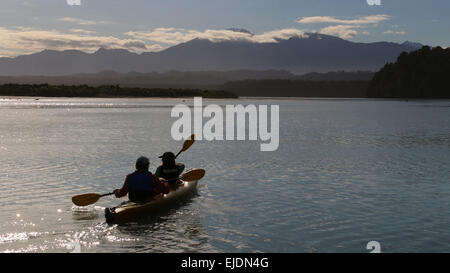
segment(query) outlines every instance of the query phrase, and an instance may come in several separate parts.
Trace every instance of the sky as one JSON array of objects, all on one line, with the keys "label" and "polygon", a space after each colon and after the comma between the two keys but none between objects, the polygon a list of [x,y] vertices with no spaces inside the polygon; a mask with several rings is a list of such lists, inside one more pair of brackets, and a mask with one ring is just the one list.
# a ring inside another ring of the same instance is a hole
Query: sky
[{"label": "sky", "polygon": [[[357,42],[370,42],[383,41],[398,42],[411,41],[433,46],[450,47],[450,0],[262,0],[20,0],[2,0],[0,4],[0,57],[10,57],[38,52],[45,49],[60,50],[74,49],[93,53],[101,47],[126,49],[137,53],[162,50],[171,46],[197,38],[209,39],[213,41],[230,40],[247,40],[260,43],[275,42],[279,39],[287,39],[293,36],[301,36],[311,32],[318,32]],[[232,31],[231,28],[247,30],[251,33]],[[370,6],[368,2],[376,3]]]}]

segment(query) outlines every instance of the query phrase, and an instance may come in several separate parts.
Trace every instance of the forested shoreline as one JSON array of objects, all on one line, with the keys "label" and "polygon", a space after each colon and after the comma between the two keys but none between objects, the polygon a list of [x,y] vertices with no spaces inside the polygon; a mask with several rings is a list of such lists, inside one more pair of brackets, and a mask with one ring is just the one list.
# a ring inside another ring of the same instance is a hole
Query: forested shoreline
[{"label": "forested shoreline", "polygon": [[198,96],[206,98],[237,98],[238,96],[232,92],[219,90],[182,89],[174,89],[170,88],[166,89],[160,88],[134,88],[106,85],[99,86],[77,85],[60,85],[38,84],[4,84],[0,86],[0,96],[28,96],[51,97],[166,97],[170,98],[181,97],[191,97]]},{"label": "forested shoreline", "polygon": [[388,63],[378,72],[374,76],[368,88],[368,97],[373,98],[422,98],[429,99],[450,98],[450,83],[449,79],[450,71],[450,48],[444,49],[440,47],[432,47],[425,46],[418,50],[410,53],[405,52],[400,55],[395,63]]}]

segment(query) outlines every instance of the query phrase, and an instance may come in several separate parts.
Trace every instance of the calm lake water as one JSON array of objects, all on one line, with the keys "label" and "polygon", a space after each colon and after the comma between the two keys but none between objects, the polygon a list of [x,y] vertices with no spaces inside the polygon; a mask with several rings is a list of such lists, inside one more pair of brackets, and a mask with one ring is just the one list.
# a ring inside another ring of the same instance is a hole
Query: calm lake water
[{"label": "calm lake water", "polygon": [[331,99],[272,99],[204,100],[204,104],[280,104],[280,146],[276,152],[260,152],[260,141],[199,141],[178,158],[189,168],[204,168],[207,174],[199,183],[198,195],[166,213],[140,221],[123,225],[106,225],[103,213],[104,208],[116,205],[125,200],[106,197],[84,211],[72,205],[72,195],[92,192],[105,193],[121,186],[126,174],[132,172],[135,159],[141,155],[149,155],[153,171],[159,162],[158,155],[169,150],[177,152],[183,143],[172,140],[170,130],[175,119],[170,117],[171,107],[183,99],[123,99],[5,98],[0,100],[0,252],[71,252],[78,243],[82,252],[366,252],[367,243],[374,240],[380,243],[382,252],[450,252],[450,101],[335,100]]}]

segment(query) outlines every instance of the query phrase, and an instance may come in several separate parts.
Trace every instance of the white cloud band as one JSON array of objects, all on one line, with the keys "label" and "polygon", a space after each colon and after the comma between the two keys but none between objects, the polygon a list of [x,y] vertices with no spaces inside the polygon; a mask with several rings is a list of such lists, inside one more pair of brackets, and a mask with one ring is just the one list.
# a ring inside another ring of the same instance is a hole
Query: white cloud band
[{"label": "white cloud band", "polygon": [[196,38],[205,39],[215,42],[224,41],[240,41],[238,40],[260,43],[274,43],[280,40],[285,40],[295,36],[300,37],[304,37],[304,31],[295,28],[289,29],[283,29],[266,32],[256,35],[246,32],[241,32],[230,30],[213,30],[209,29],[204,31],[190,30],[179,28],[158,28],[151,31],[133,31],[125,33],[127,35],[136,39],[148,40],[149,41],[166,44],[173,45],[188,41]]},{"label": "white cloud band", "polygon": [[362,17],[355,19],[339,19],[335,17],[325,16],[321,16],[305,17],[297,21],[299,23],[305,24],[322,23],[332,23],[344,25],[353,25],[372,24],[376,24],[380,22],[385,21],[390,19],[390,16],[385,14],[380,14],[378,15],[374,15]]},{"label": "white cloud band", "polygon": [[[0,48],[3,48],[3,51],[8,53],[17,52],[14,55],[24,54],[37,52],[46,49],[62,50],[73,49],[82,50],[88,52],[93,52],[102,47],[104,48],[117,49],[126,49],[132,51],[141,51],[161,49],[161,46],[157,45],[148,46],[147,44],[139,40],[133,39],[122,39],[110,36],[96,36],[81,34],[69,34],[61,33],[56,31],[40,30],[28,28],[17,28],[11,29],[0,27]],[[75,32],[81,32],[78,30],[71,30]]]},{"label": "white cloud band", "polygon": [[329,35],[337,36],[344,39],[349,39],[355,37],[358,33],[355,29],[356,26],[346,25],[338,25],[336,26],[332,26],[326,27],[321,29],[320,32],[321,33]]}]

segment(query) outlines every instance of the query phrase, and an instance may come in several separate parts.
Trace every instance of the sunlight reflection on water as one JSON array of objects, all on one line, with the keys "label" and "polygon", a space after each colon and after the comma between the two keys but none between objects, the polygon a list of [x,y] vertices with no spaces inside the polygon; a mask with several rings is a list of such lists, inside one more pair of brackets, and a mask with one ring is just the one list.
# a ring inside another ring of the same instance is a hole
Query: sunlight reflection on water
[{"label": "sunlight reflection on water", "polygon": [[70,199],[74,195],[91,192],[104,193],[121,186],[126,174],[132,172],[135,159],[141,155],[149,155],[153,171],[159,162],[158,155],[165,151],[179,149],[181,144],[170,139],[170,108],[182,99],[78,99],[50,98],[32,99],[0,98],[0,196],[3,206],[0,216],[0,252],[72,252],[78,244],[81,252],[366,252],[366,243],[375,239],[381,243],[383,251],[392,252],[448,252],[450,248],[450,217],[446,213],[450,204],[450,165],[450,110],[448,101],[404,101],[278,99],[204,100],[204,103],[231,104],[241,103],[280,104],[280,148],[274,153],[259,152],[259,143],[244,141],[199,141],[178,159],[190,168],[205,168],[206,176],[199,183],[199,195],[165,213],[123,225],[107,225],[104,219],[104,208],[123,202],[108,196],[92,206],[82,208],[72,205]]}]

